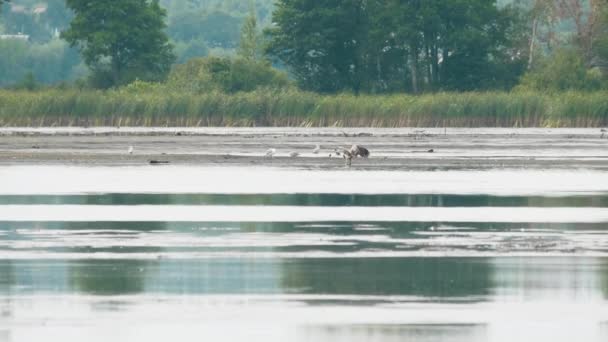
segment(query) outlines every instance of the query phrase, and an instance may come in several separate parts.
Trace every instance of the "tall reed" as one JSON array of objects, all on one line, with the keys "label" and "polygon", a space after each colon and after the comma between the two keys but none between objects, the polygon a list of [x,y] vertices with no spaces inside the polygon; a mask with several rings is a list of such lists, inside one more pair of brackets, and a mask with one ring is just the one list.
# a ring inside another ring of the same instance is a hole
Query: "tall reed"
[{"label": "tall reed", "polygon": [[227,94],[219,92],[197,94],[172,91],[158,91],[134,93],[117,90],[107,91],[47,90],[33,92],[0,90],[0,125],[5,126],[258,126],[303,126],[438,127],[595,127],[608,125],[608,92],[589,93],[571,92],[552,94],[525,92],[493,92],[439,93],[416,96],[408,95],[365,95],[357,96],[350,94],[325,95],[288,89],[284,90],[262,90],[246,93]]}]

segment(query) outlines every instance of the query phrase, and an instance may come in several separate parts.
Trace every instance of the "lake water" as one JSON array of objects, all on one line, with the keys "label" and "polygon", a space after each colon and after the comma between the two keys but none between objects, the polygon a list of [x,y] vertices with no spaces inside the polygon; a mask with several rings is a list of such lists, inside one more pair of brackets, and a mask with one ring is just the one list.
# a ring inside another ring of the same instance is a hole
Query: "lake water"
[{"label": "lake water", "polygon": [[[264,161],[265,165],[202,165],[181,164],[165,166],[105,165],[78,162],[55,165],[47,162],[3,163],[0,167],[0,341],[167,341],[389,341],[608,341],[608,174],[604,155],[595,153],[604,141],[594,140],[592,152],[559,157],[558,166],[504,168],[473,164],[455,169],[373,168],[315,167]],[[577,168],[563,160],[599,158],[598,162]],[[508,151],[501,155],[519,155]]]}]

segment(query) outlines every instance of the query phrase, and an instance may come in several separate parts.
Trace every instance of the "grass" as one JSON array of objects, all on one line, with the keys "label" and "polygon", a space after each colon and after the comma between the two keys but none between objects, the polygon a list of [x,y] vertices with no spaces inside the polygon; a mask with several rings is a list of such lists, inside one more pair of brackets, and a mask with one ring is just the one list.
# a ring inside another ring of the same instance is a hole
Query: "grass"
[{"label": "grass", "polygon": [[355,96],[350,94],[324,95],[293,90],[262,90],[246,93],[228,94],[216,92],[201,94],[156,91],[150,92],[131,92],[120,90],[105,91],[45,90],[32,92],[0,90],[0,126],[275,126],[404,127],[596,127],[608,125],[608,92],[589,93],[571,92],[552,94],[524,92],[501,92],[439,93],[416,96],[406,95],[369,95]]}]

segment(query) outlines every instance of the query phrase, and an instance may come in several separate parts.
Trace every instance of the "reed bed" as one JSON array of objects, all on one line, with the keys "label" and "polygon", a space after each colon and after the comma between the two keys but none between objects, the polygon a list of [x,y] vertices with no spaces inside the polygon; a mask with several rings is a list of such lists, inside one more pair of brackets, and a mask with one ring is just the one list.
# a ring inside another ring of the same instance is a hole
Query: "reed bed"
[{"label": "reed bed", "polygon": [[368,127],[596,127],[608,125],[608,92],[588,93],[570,92],[554,94],[515,92],[501,92],[439,93],[416,96],[406,95],[365,95],[357,96],[349,94],[324,95],[294,90],[262,90],[246,93],[228,94],[216,92],[198,94],[161,91],[135,93],[118,90],[107,91],[47,90],[34,92],[1,90],[0,95],[0,126],[243,126]]}]

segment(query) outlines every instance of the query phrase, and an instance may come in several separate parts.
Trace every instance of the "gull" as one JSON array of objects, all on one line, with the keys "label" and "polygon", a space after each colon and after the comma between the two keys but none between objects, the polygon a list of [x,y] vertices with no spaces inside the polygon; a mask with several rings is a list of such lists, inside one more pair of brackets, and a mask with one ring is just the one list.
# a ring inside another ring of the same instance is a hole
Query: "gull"
[{"label": "gull", "polygon": [[312,152],[313,154],[317,154],[319,153],[321,148],[319,144],[317,144],[315,148],[314,148]]},{"label": "gull", "polygon": [[272,158],[276,153],[276,149],[275,148],[271,148],[266,151],[265,156],[268,157]]},{"label": "gull", "polygon": [[299,156],[299,153],[294,151],[295,152],[290,152],[289,155],[289,157],[294,158]]},{"label": "gull", "polygon": [[133,154],[134,150],[133,146],[129,146],[128,150],[128,154]]}]

